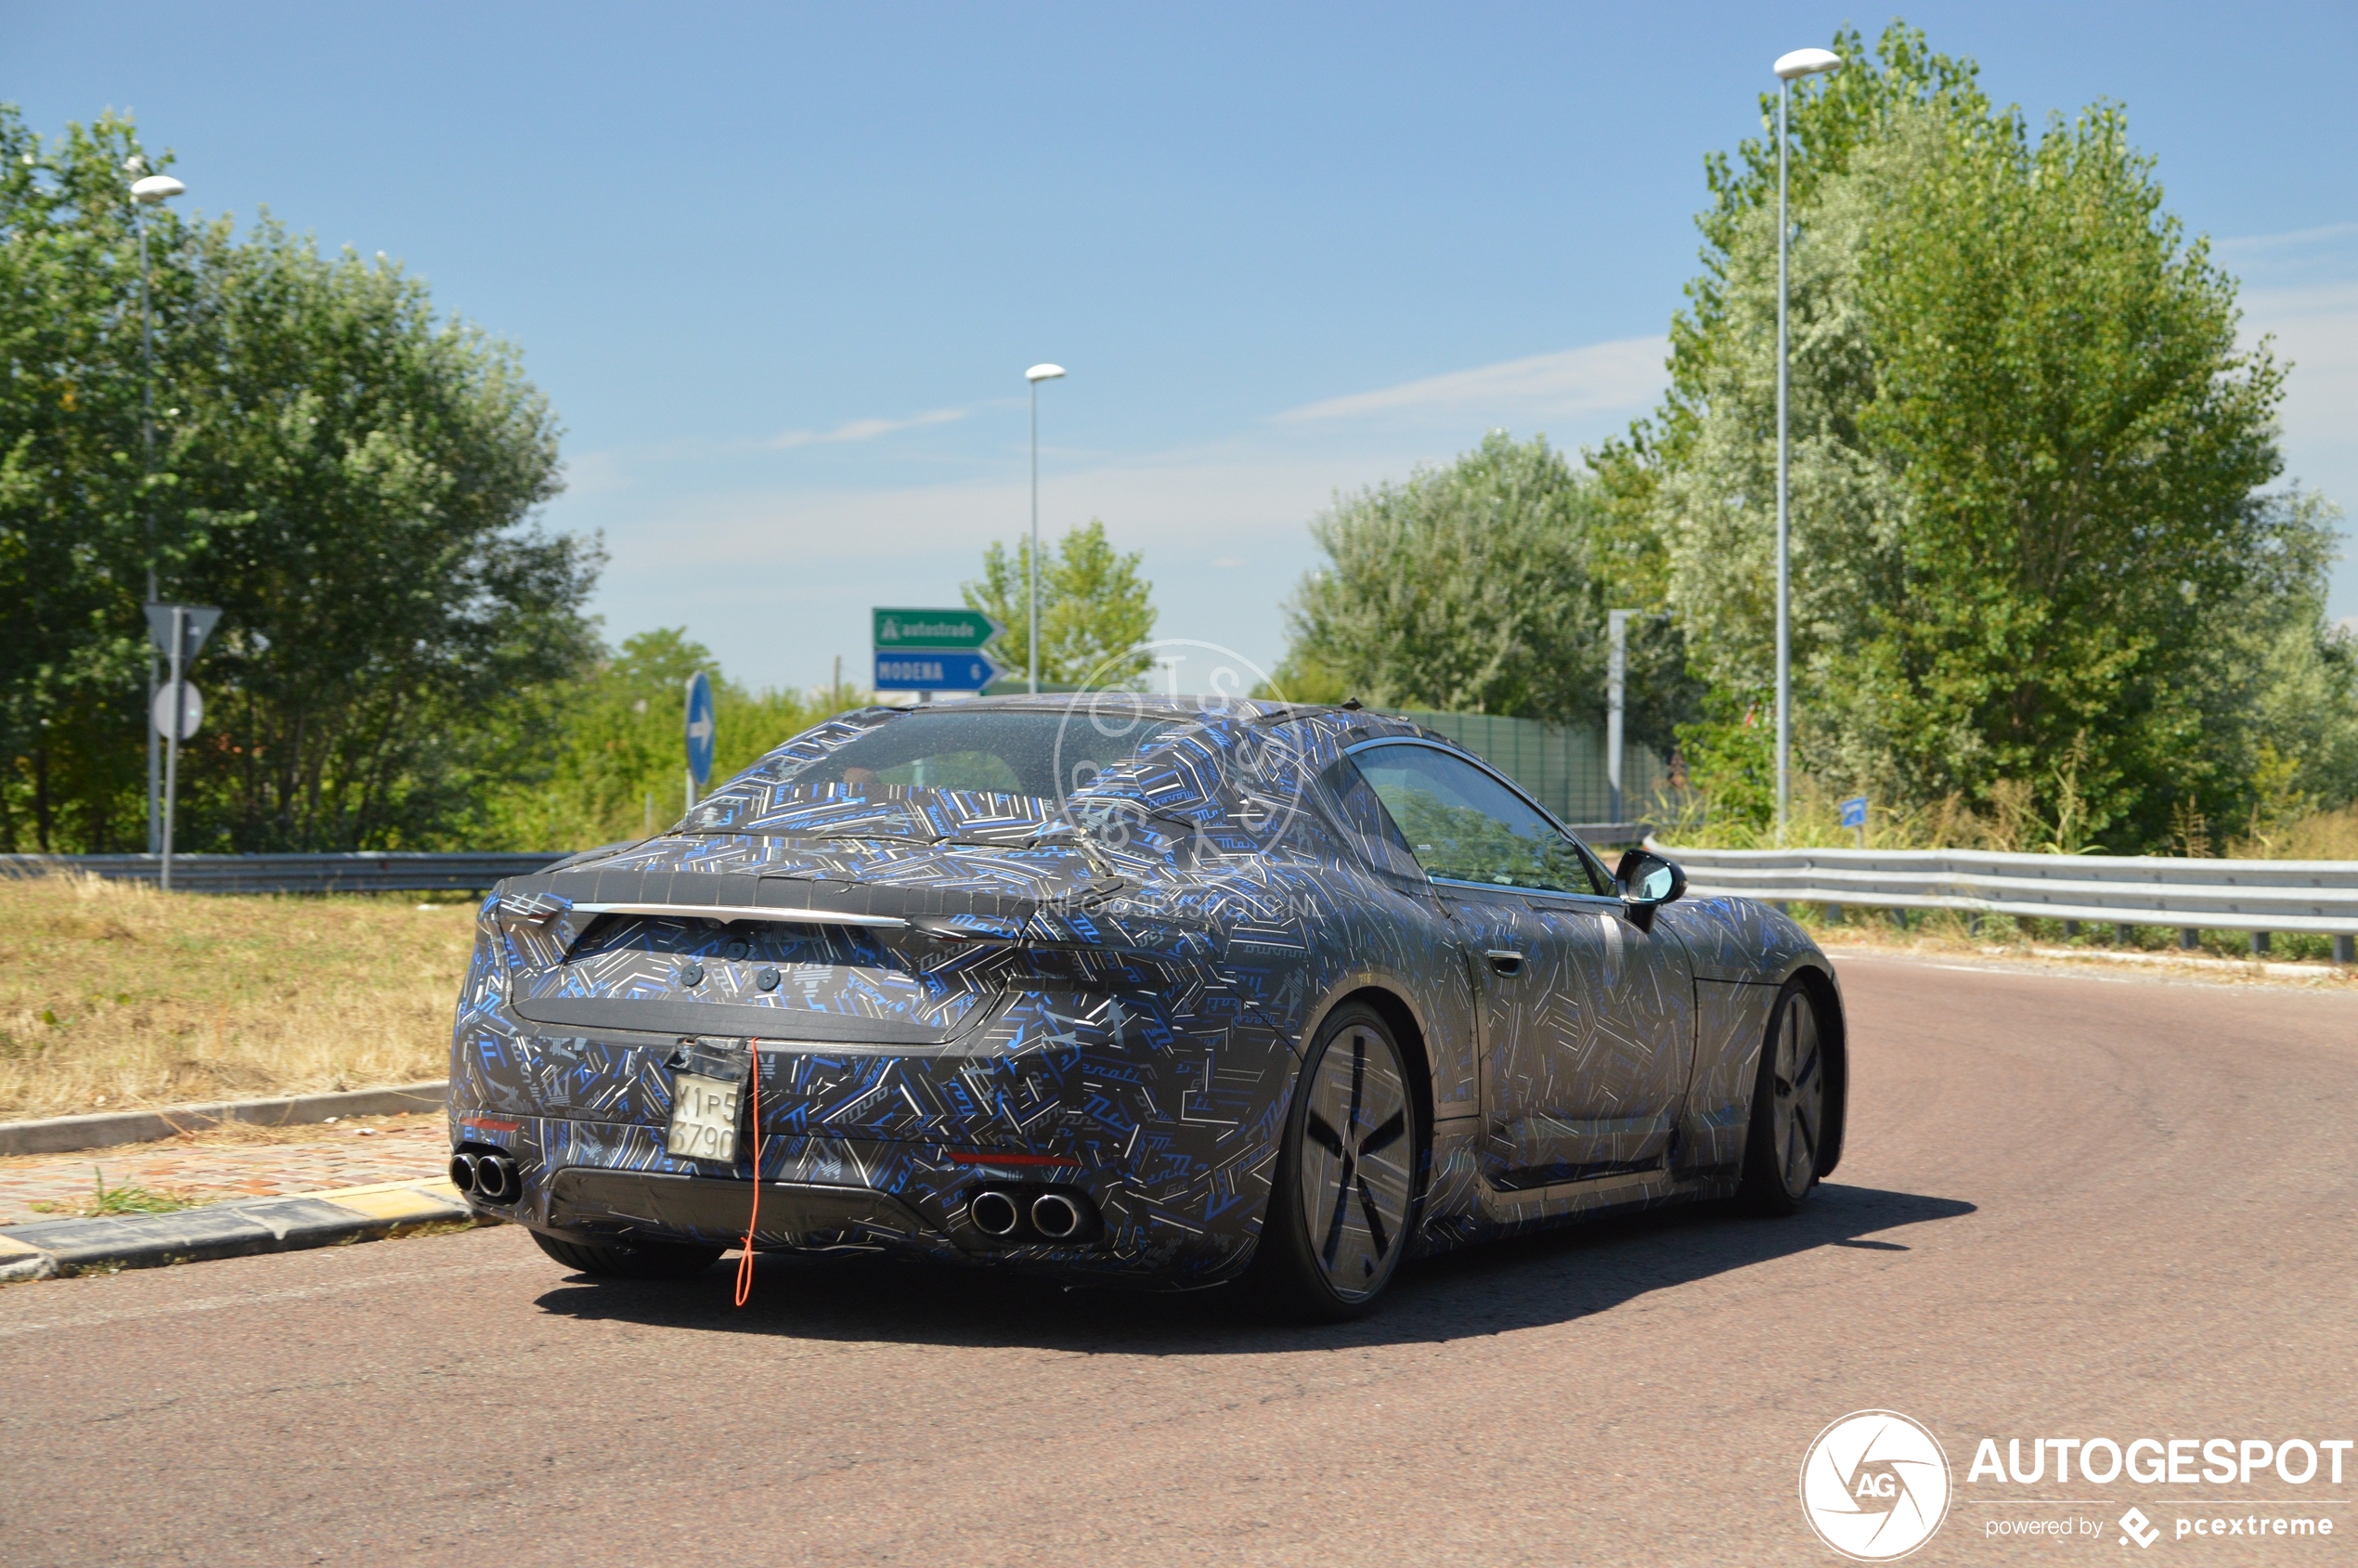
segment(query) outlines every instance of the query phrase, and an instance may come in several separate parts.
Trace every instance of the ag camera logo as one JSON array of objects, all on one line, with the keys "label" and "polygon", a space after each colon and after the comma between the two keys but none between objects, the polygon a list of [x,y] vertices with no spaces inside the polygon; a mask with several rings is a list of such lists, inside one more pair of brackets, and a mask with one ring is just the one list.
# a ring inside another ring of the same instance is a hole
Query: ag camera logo
[{"label": "ag camera logo", "polygon": [[1864,1410],[1841,1418],[1821,1431],[1809,1446],[1800,1471],[1800,1495],[1805,1515],[1819,1537],[1838,1553],[1859,1562],[1882,1562],[1907,1556],[1932,1536],[1943,1523],[1950,1501],[1950,1475],[1944,1451],[1930,1431],[1909,1417],[1888,1410]]}]

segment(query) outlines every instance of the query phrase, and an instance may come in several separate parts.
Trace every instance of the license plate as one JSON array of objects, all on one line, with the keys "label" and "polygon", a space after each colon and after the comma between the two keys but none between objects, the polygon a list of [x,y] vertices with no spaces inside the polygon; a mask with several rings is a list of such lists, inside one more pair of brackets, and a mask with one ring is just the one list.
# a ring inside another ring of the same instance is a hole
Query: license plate
[{"label": "license plate", "polygon": [[666,1150],[669,1156],[724,1162],[734,1160],[737,1140],[742,1083],[677,1071],[673,1077],[674,1105]]}]

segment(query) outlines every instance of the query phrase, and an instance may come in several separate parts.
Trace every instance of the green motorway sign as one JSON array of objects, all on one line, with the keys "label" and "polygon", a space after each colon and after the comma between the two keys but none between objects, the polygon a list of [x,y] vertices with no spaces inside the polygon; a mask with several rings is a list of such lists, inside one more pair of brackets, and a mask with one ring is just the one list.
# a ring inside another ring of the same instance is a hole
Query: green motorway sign
[{"label": "green motorway sign", "polygon": [[873,610],[874,646],[876,651],[913,650],[960,652],[977,651],[1004,628],[978,611],[962,608],[877,608]]}]

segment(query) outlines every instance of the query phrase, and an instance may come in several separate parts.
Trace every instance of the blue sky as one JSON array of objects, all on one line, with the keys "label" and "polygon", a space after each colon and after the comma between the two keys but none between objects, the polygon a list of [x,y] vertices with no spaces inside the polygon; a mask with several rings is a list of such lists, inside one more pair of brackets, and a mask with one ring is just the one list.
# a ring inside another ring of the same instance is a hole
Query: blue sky
[{"label": "blue sky", "polygon": [[[565,424],[569,486],[548,522],[603,534],[613,559],[596,603],[611,636],[682,624],[750,683],[806,685],[865,667],[871,603],[952,603],[986,544],[1028,525],[1025,366],[1054,359],[1072,373],[1042,392],[1043,529],[1099,518],[1156,581],[1160,632],[1273,663],[1283,649],[1282,599],[1315,556],[1305,524],[1332,496],[1456,454],[1495,426],[1577,447],[1619,428],[1659,393],[1662,334],[1693,266],[1704,155],[1753,133],[1769,60],[1854,19],[1872,34],[1889,14],[1776,4],[1678,6],[69,6],[0,4],[0,93],[45,133],[110,106],[135,112],[150,145],[174,149],[198,210],[274,213],[329,245],[388,252],[431,280],[438,304],[517,342]],[[2247,320],[2295,362],[2284,429],[2290,475],[2358,505],[2358,13],[2346,6],[1982,5],[1909,7],[1936,47],[1978,59],[1989,92],[2038,114],[2120,100],[2178,214],[2245,279]],[[2343,564],[2333,613],[2358,616],[2358,564]]]}]

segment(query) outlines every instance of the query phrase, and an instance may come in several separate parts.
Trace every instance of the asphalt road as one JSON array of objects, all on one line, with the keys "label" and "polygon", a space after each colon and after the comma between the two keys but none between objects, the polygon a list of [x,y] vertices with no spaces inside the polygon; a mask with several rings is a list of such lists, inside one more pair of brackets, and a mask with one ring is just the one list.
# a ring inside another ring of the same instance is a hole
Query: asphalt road
[{"label": "asphalt road", "polygon": [[[1076,1292],[894,1265],[761,1265],[753,1304],[732,1311],[725,1268],[683,1286],[603,1286],[566,1275],[510,1229],[0,1289],[0,1562],[23,1563],[443,1562],[509,1568],[542,1563],[1832,1563],[1804,1522],[1795,1476],[1813,1435],[1848,1411],[1888,1407],[1924,1422],[1946,1446],[1958,1501],[1914,1562],[2022,1560],[2294,1562],[2358,1561],[2358,1458],[2305,1484],[2016,1484],[1966,1477],[1978,1438],[2358,1438],[2358,1253],[2350,1233],[2358,1151],[2358,995],[1979,970],[1863,958],[1841,965],[1856,1035],[1852,1147],[1839,1176],[1795,1219],[1652,1216],[1484,1249],[1410,1269],[1373,1320],[1322,1331],[1266,1328],[1224,1299]],[[2177,1519],[2330,1517],[2333,1537],[2175,1538]],[[2105,1526],[2067,1540],[1991,1538],[1991,1523],[2078,1517]],[[2150,1550],[2124,1547],[2111,1521],[2134,1503],[2164,1531]]]}]

